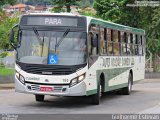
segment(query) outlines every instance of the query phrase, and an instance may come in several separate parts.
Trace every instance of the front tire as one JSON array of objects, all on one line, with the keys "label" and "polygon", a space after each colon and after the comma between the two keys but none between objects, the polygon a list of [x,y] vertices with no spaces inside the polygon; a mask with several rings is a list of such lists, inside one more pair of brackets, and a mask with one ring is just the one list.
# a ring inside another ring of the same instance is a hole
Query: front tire
[{"label": "front tire", "polygon": [[44,100],[44,95],[35,95],[35,100],[39,102],[43,102]]},{"label": "front tire", "polygon": [[122,89],[121,93],[124,95],[130,95],[132,90],[132,77],[131,73],[129,73],[128,82],[128,86]]},{"label": "front tire", "polygon": [[102,93],[102,87],[100,83],[99,83],[97,87],[97,93],[92,96],[91,101],[92,99],[92,104],[95,105],[99,105],[100,104],[100,100]]}]

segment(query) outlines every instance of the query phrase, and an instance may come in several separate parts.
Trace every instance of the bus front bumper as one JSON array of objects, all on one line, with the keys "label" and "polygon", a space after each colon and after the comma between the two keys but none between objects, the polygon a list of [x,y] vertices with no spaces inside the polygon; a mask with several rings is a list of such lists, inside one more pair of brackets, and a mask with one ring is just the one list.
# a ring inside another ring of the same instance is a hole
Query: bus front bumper
[{"label": "bus front bumper", "polygon": [[[46,95],[61,96],[85,96],[86,94],[86,85],[84,81],[81,82],[71,87],[68,86],[70,85],[44,85],[31,83],[33,84],[29,83],[25,83],[25,85],[23,84],[15,77],[15,91],[18,92],[32,94]],[[51,88],[52,86],[53,90],[52,91],[46,92],[45,90],[45,92],[40,90],[40,87],[49,87]]]}]

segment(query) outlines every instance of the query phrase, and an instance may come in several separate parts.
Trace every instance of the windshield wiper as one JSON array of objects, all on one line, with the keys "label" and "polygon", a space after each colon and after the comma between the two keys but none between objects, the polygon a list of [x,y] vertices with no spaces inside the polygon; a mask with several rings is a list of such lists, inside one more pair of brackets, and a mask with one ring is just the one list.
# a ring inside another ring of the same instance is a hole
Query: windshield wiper
[{"label": "windshield wiper", "polygon": [[37,30],[34,26],[33,28],[32,28],[36,36],[39,41],[40,45],[41,43],[41,39]]},{"label": "windshield wiper", "polygon": [[42,57],[44,46],[44,42],[45,32],[42,39],[42,48],[41,57]]},{"label": "windshield wiper", "polygon": [[71,30],[69,28],[64,32],[63,36],[58,42],[55,46],[55,50],[56,52],[56,48],[59,47],[62,42],[69,32]]},{"label": "windshield wiper", "polygon": [[[42,58],[43,50],[44,42],[45,32],[42,39],[40,37],[38,31],[34,26],[33,29],[33,30],[41,46],[41,43],[42,45],[42,49],[41,56]],[[41,42],[42,40],[42,43]]]}]

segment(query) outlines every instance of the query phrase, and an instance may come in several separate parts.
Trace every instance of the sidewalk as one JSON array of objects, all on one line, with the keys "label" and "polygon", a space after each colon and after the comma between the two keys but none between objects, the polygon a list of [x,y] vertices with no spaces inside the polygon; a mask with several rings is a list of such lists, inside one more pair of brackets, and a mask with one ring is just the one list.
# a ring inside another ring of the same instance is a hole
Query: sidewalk
[{"label": "sidewalk", "polygon": [[153,107],[147,109],[138,113],[139,114],[160,114],[160,103],[157,105],[156,105]]}]

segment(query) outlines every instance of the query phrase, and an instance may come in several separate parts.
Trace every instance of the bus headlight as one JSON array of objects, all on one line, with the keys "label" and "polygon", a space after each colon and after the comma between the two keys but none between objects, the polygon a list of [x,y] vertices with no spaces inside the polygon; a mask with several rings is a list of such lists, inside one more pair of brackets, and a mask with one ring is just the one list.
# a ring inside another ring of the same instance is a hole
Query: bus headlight
[{"label": "bus headlight", "polygon": [[19,80],[19,78],[20,74],[16,71],[16,75],[15,73],[17,79]]},{"label": "bus headlight", "polygon": [[82,74],[84,75],[80,75],[78,78],[79,83],[80,81],[84,80],[85,76],[85,74]]},{"label": "bus headlight", "polygon": [[85,73],[71,80],[70,84],[70,88],[71,87],[77,84],[85,79]]},{"label": "bus headlight", "polygon": [[17,79],[23,84],[25,84],[25,79],[21,74],[16,71],[16,75],[15,73]]}]

